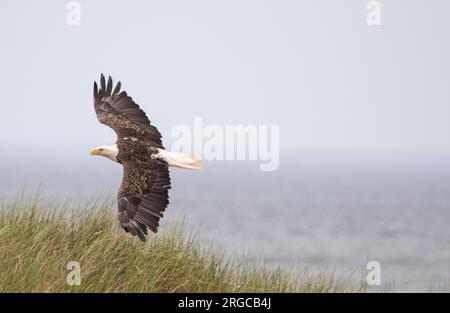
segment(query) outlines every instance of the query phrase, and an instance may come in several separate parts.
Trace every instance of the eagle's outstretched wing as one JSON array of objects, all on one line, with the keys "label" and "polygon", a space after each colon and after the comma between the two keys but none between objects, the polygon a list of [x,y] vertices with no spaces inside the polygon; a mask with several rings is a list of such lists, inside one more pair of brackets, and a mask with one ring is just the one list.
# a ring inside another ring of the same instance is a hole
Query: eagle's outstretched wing
[{"label": "eagle's outstretched wing", "polygon": [[150,121],[143,110],[129,97],[125,91],[120,92],[121,84],[119,81],[113,91],[113,83],[110,75],[106,84],[104,75],[101,73],[100,86],[100,90],[95,81],[93,94],[94,98],[94,105],[97,117],[100,122],[112,128],[116,133],[119,139],[126,137],[134,137],[147,142],[158,148],[163,148],[161,139],[161,135],[157,128],[151,125]]},{"label": "eagle's outstretched wing", "polygon": [[119,220],[121,226],[128,232],[144,241],[147,233],[147,228],[156,233],[159,225],[159,221],[169,202],[168,197],[168,192],[171,182],[170,183],[169,171],[166,163],[158,160],[144,160],[135,159],[124,162],[124,175],[122,183],[118,193],[118,198]]}]

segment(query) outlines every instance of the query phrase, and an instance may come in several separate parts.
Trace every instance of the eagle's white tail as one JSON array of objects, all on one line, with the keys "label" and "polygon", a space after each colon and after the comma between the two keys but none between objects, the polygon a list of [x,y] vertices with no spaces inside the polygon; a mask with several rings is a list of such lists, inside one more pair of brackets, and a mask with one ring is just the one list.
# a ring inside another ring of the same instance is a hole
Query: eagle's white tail
[{"label": "eagle's white tail", "polygon": [[195,156],[182,153],[172,152],[167,151],[159,148],[159,152],[155,156],[167,162],[169,166],[181,168],[186,169],[201,169],[201,161],[196,158]]}]

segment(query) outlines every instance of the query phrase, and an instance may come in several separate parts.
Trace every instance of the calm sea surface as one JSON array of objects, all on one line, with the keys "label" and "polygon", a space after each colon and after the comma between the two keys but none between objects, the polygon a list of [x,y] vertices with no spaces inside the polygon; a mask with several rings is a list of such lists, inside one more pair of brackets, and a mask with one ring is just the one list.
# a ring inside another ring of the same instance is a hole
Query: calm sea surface
[{"label": "calm sea surface", "polygon": [[[436,164],[381,164],[367,162],[363,164],[329,164],[322,167],[319,162],[282,162],[277,172],[259,172],[257,162],[205,162],[203,171],[172,170],[171,202],[161,227],[168,227],[171,223],[184,217],[189,223],[200,227],[200,236],[206,241],[212,240],[229,255],[245,257],[256,262],[264,261],[270,264],[281,264],[292,270],[307,268],[311,271],[330,271],[357,279],[365,279],[367,261],[376,260],[381,264],[381,277],[383,286],[373,290],[417,291],[450,290],[450,167]],[[105,159],[87,158],[69,163],[60,160],[50,164],[46,161],[11,160],[0,165],[0,198],[12,198],[23,186],[30,195],[40,183],[43,196],[58,199],[69,195],[73,198],[83,200],[108,193],[114,194],[121,180],[121,168]]]}]

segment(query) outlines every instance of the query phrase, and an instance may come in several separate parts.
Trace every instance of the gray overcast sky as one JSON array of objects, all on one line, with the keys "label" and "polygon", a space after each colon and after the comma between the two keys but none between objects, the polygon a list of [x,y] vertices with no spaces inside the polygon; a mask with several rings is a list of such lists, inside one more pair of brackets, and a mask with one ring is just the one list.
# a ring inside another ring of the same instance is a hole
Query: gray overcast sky
[{"label": "gray overcast sky", "polygon": [[71,27],[66,24],[66,1],[4,1],[0,2],[0,81],[2,90],[0,131],[2,151],[7,144],[22,147],[40,142],[61,147],[73,144],[84,148],[113,142],[115,137],[109,129],[98,124],[92,106],[92,82],[103,72],[122,82],[123,88],[140,104],[163,134],[166,147],[174,140],[169,133],[175,124],[192,124],[194,116],[201,116],[205,124],[280,124],[282,151],[295,152],[312,148],[333,150],[424,151],[430,153],[450,153],[450,0],[419,1],[406,0],[382,1],[382,26],[370,28],[366,23],[366,0],[296,1],[192,1],[81,1],[81,26]]}]

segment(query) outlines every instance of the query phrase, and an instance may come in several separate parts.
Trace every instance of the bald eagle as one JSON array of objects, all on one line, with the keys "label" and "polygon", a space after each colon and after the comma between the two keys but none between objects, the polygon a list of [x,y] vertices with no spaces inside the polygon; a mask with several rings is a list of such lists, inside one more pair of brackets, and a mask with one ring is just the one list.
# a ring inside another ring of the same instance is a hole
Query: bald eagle
[{"label": "bald eagle", "polygon": [[118,220],[121,227],[127,232],[145,242],[148,229],[155,233],[158,231],[159,221],[169,202],[168,191],[171,187],[169,172],[170,166],[188,169],[201,169],[201,163],[195,157],[184,154],[166,151],[163,146],[160,133],[157,128],[153,126],[143,110],[129,97],[125,91],[120,92],[121,82],[117,83],[114,89],[112,79],[110,75],[106,84],[103,73],[100,79],[100,89],[95,81],[93,94],[95,111],[99,121],[113,129],[118,137],[115,144],[108,146],[102,146],[92,149],[90,153],[93,156],[103,156],[123,166],[123,179],[117,195],[118,209]]}]

